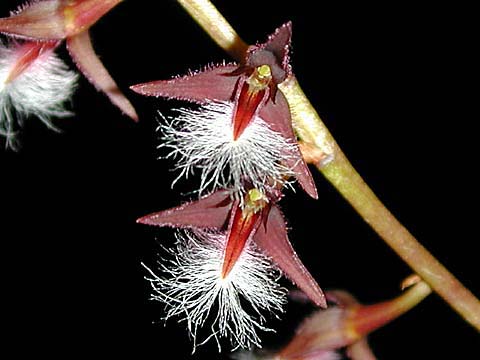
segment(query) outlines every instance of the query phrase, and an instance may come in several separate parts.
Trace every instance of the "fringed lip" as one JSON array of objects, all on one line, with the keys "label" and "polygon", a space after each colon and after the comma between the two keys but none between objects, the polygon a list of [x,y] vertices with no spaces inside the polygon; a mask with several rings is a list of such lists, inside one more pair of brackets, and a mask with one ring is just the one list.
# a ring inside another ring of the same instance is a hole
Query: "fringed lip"
[{"label": "fringed lip", "polygon": [[119,108],[123,113],[138,122],[138,116],[133,106],[120,89],[94,52],[88,32],[91,26],[123,0],[74,0],[70,1],[56,0],[45,0],[32,2],[6,18],[0,18],[0,33],[15,37],[47,44],[51,42],[66,40],[68,50],[77,67],[96,88],[106,94],[113,104]]},{"label": "fringed lip", "polygon": [[[249,47],[244,59],[240,64],[232,64],[212,66],[202,71],[191,73],[185,76],[177,77],[167,80],[160,80],[130,86],[132,90],[142,95],[178,99],[200,104],[223,101],[234,103],[234,111],[232,115],[232,139],[238,140],[257,115],[267,124],[269,128],[278,133],[293,147],[285,157],[277,160],[284,163],[287,168],[292,169],[293,175],[304,190],[314,199],[318,198],[316,187],[312,176],[300,152],[292,126],[292,119],[287,101],[281,92],[277,90],[277,86],[292,74],[289,62],[289,51],[291,39],[291,23],[286,23],[280,27],[271,35],[265,43]],[[265,76],[264,69],[268,69],[268,81],[263,82]],[[257,76],[259,71],[261,76]]]},{"label": "fringed lip", "polygon": [[[307,295],[315,305],[322,307],[326,307],[325,297],[320,287],[296,254],[288,238],[285,221],[281,212],[277,205],[275,198],[270,199],[268,207],[247,221],[242,220],[237,200],[231,198],[228,190],[220,190],[198,200],[169,209],[141,217],[137,222],[149,225],[196,229],[212,229],[227,230],[232,241],[225,252],[227,260],[222,273],[227,274],[233,267],[241,251],[249,239],[255,243],[291,281]],[[224,229],[227,223],[228,228]]]},{"label": "fringed lip", "polygon": [[12,69],[11,68],[8,76],[5,81],[6,85],[7,84],[13,81],[19,76],[41,56],[48,51],[52,51],[59,45],[59,41],[52,41],[48,42],[26,42],[21,45],[17,47],[16,52],[18,56],[17,60]]}]

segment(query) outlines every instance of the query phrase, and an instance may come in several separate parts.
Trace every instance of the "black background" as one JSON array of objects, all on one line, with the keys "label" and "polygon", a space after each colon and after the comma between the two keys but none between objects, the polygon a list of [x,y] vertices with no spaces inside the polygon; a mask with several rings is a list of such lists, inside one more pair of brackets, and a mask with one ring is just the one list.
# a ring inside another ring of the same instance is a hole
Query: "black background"
[{"label": "black background", "polygon": [[[218,48],[174,1],[130,0],[123,2],[91,29],[95,49],[116,81],[136,107],[142,120],[137,125],[122,115],[82,77],[73,101],[76,117],[55,122],[63,131],[62,135],[50,131],[32,118],[23,131],[23,148],[18,152],[0,150],[1,242],[2,326],[8,337],[3,342],[19,355],[26,353],[71,359],[74,355],[139,358],[210,359],[221,358],[214,343],[199,348],[194,356],[184,327],[170,320],[165,328],[160,320],[163,306],[148,300],[150,291],[141,262],[154,265],[160,244],[172,245],[172,230],[148,228],[134,223],[138,216],[175,205],[194,184],[185,182],[171,190],[170,162],[157,159],[156,110],[167,111],[177,102],[142,98],[127,89],[130,84],[165,78],[230,58]],[[478,44],[473,31],[473,10],[457,5],[421,5],[414,2],[349,4],[298,0],[294,2],[248,0],[215,2],[247,42],[264,41],[267,35],[288,19],[293,21],[293,69],[308,96],[355,167],[402,223],[478,296],[478,180],[476,174],[478,137],[475,124],[478,119],[478,56],[473,53]],[[367,304],[398,295],[398,284],[411,272],[320,175],[315,173],[320,199],[314,202],[300,191],[288,194],[281,205],[289,220],[291,240],[302,259],[323,288],[346,288]],[[479,341],[477,332],[459,318],[438,296],[432,295],[408,314],[370,335],[370,343],[379,359],[477,359]],[[311,308],[291,302],[282,321],[272,322],[278,333],[264,336],[265,348],[278,346],[291,335],[296,325]],[[16,1],[1,1],[1,17],[20,4]],[[63,46],[59,54],[73,66]]]}]

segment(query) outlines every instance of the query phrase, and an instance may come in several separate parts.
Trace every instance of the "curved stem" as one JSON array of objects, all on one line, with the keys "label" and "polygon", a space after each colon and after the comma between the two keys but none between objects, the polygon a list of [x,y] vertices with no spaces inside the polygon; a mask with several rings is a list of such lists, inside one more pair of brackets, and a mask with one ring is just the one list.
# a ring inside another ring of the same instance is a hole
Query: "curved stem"
[{"label": "curved stem", "polygon": [[[319,150],[322,154],[321,161],[317,162],[316,166],[322,173],[363,218],[396,253],[438,294],[469,323],[480,331],[480,301],[467,289],[424,247],[413,236],[391,213],[376,196],[353,167],[341,150],[309,101],[304,94],[295,77],[291,77],[278,86],[287,99],[292,113],[293,124],[302,141]],[[235,31],[209,0],[177,0],[212,38],[215,42],[236,59],[240,59],[247,48],[247,44],[237,35]]]},{"label": "curved stem", "polygon": [[294,124],[304,142],[315,146],[328,156],[323,160],[315,164],[320,171],[385,242],[439,295],[468,322],[480,331],[480,301],[466,288],[401,224],[383,204],[355,170],[337,144],[304,94],[295,78],[291,77],[281,84],[280,88],[285,95],[291,107]]},{"label": "curved stem", "polygon": [[466,320],[480,331],[480,301],[466,288],[424,247],[416,239],[391,213],[376,196],[355,170],[341,150],[336,146],[334,160],[320,169],[323,174],[354,208],[362,217],[399,256],[448,303]]},{"label": "curved stem", "polygon": [[242,58],[246,51],[248,46],[240,37],[228,22],[209,0],[177,0],[177,1],[218,45],[236,59]]}]

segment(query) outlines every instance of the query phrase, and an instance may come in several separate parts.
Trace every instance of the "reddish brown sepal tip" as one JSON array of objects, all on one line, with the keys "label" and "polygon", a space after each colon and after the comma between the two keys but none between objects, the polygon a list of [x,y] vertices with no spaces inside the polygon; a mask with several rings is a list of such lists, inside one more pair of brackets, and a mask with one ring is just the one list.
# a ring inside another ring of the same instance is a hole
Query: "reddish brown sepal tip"
[{"label": "reddish brown sepal tip", "polygon": [[232,203],[228,191],[220,190],[209,195],[199,200],[183,204],[169,209],[144,216],[135,221],[138,223],[155,226],[166,226],[184,228],[223,228],[226,223],[228,214]]},{"label": "reddish brown sepal tip", "polygon": [[137,122],[138,116],[133,106],[130,102],[120,90],[117,85],[95,53],[93,49],[88,31],[86,31],[78,35],[67,38],[67,47],[78,68],[91,83],[100,91],[106,94],[112,103],[116,106],[125,114]]},{"label": "reddish brown sepal tip", "polygon": [[272,206],[268,218],[267,224],[259,227],[255,236],[255,241],[259,246],[298,288],[302,290],[314,304],[325,309],[327,305],[325,296],[318,284],[303,264],[294,250],[288,238],[285,221],[281,212],[277,206]]},{"label": "reddish brown sepal tip", "polygon": [[166,80],[161,80],[138,84],[131,86],[130,89],[135,92],[145,96],[161,97],[188,101],[202,104],[208,101],[230,101],[238,78],[234,76],[223,76],[237,69],[237,65],[222,65],[207,68],[203,71],[191,73],[187,75]]}]

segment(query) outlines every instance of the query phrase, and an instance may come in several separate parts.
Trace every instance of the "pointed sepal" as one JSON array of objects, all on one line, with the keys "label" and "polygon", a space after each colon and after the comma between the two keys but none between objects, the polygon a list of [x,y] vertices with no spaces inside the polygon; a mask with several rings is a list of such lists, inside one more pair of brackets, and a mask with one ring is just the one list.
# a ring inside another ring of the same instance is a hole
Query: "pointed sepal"
[{"label": "pointed sepal", "polygon": [[289,168],[294,172],[296,178],[300,185],[312,198],[317,199],[318,195],[315,183],[308,167],[302,157],[292,126],[290,112],[287,101],[281,92],[277,92],[275,99],[275,102],[269,102],[260,110],[260,117],[266,121],[270,125],[271,129],[280,133],[294,145],[293,152],[292,154],[286,154],[284,161]]},{"label": "pointed sepal", "polygon": [[59,40],[65,38],[67,34],[65,27],[65,20],[62,11],[62,0],[47,0],[45,1],[37,1],[23,7],[9,17],[0,19],[0,33],[4,33],[22,38],[48,40]]},{"label": "pointed sepal", "polygon": [[186,203],[177,207],[147,215],[136,220],[139,223],[157,226],[165,226],[183,228],[198,228],[205,229],[210,228],[221,229],[226,226],[227,221],[232,205],[232,201],[230,197],[230,192],[223,190],[215,192],[196,201]]},{"label": "pointed sepal", "polygon": [[270,210],[267,221],[258,228],[254,238],[257,245],[262,249],[296,286],[304,292],[312,301],[315,305],[325,308],[327,305],[325,296],[318,284],[305,267],[294,250],[288,238],[285,221],[281,212],[277,206],[273,205]]},{"label": "pointed sepal", "polygon": [[120,90],[117,85],[99,59],[93,49],[88,30],[77,35],[67,38],[67,47],[71,56],[79,69],[92,84],[100,91],[105,93],[114,105],[115,105],[125,114],[135,121],[138,121],[138,116],[134,108],[130,102]]},{"label": "pointed sepal", "polygon": [[203,104],[208,101],[228,101],[232,100],[237,81],[239,76],[230,76],[231,73],[238,68],[235,64],[222,66],[210,67],[203,71],[193,73],[180,77],[173,78],[169,80],[162,80],[144,83],[131,86],[132,90],[142,95],[149,96],[170,98],[188,101],[200,104]]},{"label": "pointed sepal", "polygon": [[287,22],[280,27],[271,35],[270,35],[266,43],[250,46],[247,51],[246,60],[246,64],[251,67],[255,68],[262,65],[269,65],[272,71],[273,80],[277,85],[285,80],[291,73],[290,61],[289,56],[289,51],[291,43],[292,30],[292,26],[291,22]]}]

